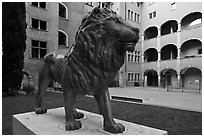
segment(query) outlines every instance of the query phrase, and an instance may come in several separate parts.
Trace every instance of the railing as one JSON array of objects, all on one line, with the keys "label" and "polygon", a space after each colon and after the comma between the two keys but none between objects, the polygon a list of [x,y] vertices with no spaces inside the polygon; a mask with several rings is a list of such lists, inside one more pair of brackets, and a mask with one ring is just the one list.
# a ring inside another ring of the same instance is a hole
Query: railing
[{"label": "railing", "polygon": [[190,38],[197,38],[201,40],[202,38],[202,26],[201,25],[197,25],[199,26],[191,27],[189,28],[181,31],[181,43],[189,39]]},{"label": "railing", "polygon": [[181,70],[190,66],[193,67],[195,67],[201,70],[202,70],[202,56],[196,56],[198,57],[185,58],[181,58],[181,62],[180,63]]},{"label": "railing", "polygon": [[145,62],[143,63],[143,67],[144,71],[149,69],[153,69],[153,70],[157,71],[157,66],[158,62],[157,61],[154,61],[150,62]]},{"label": "railing", "polygon": [[177,59],[170,59],[168,60],[161,60],[160,65],[160,70],[166,69],[167,67],[172,69],[177,70]]},{"label": "railing", "polygon": [[[201,40],[202,38],[202,25],[198,25],[184,29],[181,30],[181,34],[180,35],[181,39],[181,43],[189,39],[190,38],[197,38]],[[169,43],[174,43],[176,46],[177,42],[177,33],[179,32],[176,32],[172,33],[160,36],[161,44],[161,46],[165,45]],[[157,48],[157,37],[156,37],[154,38],[153,38],[146,40],[143,41],[144,45],[144,50],[146,50],[148,48],[152,47]]]},{"label": "railing", "polygon": [[163,46],[170,43],[173,44],[175,44],[176,46],[177,40],[177,32],[173,32],[175,33],[166,34],[168,35],[163,35],[160,37],[161,45],[162,46]]},{"label": "railing", "polygon": [[143,41],[143,47],[144,51],[147,49],[152,47],[155,48],[157,47],[157,37],[156,37],[154,38],[153,38],[146,40]]}]

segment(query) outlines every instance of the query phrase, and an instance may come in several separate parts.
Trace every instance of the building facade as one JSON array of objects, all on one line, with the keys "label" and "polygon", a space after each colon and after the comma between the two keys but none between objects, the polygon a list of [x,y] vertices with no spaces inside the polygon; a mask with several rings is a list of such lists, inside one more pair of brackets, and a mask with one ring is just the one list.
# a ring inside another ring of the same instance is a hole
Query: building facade
[{"label": "building facade", "polygon": [[116,78],[116,85],[121,87],[132,86],[146,86],[159,87],[188,88],[201,89],[202,73],[202,2],[85,2],[87,3],[79,2],[27,2],[26,5],[27,36],[25,58],[25,64],[24,71],[30,75],[30,78],[36,88],[39,67],[45,54],[57,49],[69,50],[74,41],[75,34],[80,23],[83,17],[96,6],[101,7],[106,7],[111,9],[118,13],[121,17],[132,25],[140,29],[140,39],[133,53],[128,52],[124,64],[121,68]]},{"label": "building facade", "polygon": [[31,84],[33,84],[35,88],[37,88],[38,74],[39,68],[43,58],[46,54],[50,52],[58,49],[65,50],[69,50],[74,41],[75,34],[77,30],[84,15],[87,14],[90,9],[89,8],[85,8],[84,3],[78,3],[50,2],[26,2],[26,19],[27,27],[26,31],[27,35],[27,39],[26,41],[27,47],[25,53],[24,66],[24,70],[25,74],[28,74],[29,78],[25,78],[30,80]]},{"label": "building facade", "polygon": [[202,16],[202,3],[196,2],[157,2],[153,3],[142,3],[142,16],[141,29],[142,33],[141,37],[142,49],[142,80],[145,86],[169,86],[175,88],[184,88],[197,89],[201,88],[202,82]]},{"label": "building facade", "polygon": [[54,3],[38,2],[26,2],[26,19],[27,27],[26,32],[27,36],[26,43],[27,47],[26,48],[24,62],[24,72],[29,75],[29,78],[34,87],[37,87],[38,73],[39,67],[42,62],[42,58],[43,58],[45,54],[57,49],[58,49],[58,26],[59,22],[57,19],[59,18],[58,15],[58,4]]}]

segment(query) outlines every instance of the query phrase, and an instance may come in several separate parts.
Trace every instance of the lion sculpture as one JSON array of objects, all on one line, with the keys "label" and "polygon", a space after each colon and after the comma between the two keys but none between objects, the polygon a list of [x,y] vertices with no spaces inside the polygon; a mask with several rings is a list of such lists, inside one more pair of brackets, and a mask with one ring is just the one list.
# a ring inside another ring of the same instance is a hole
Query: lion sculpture
[{"label": "lion sculpture", "polygon": [[54,51],[48,54],[44,57],[44,61],[39,71],[38,86],[38,91],[36,97],[36,105],[35,114],[42,114],[48,112],[42,105],[42,98],[49,84],[53,80],[61,84],[65,105],[65,129],[69,131],[80,129],[82,125],[80,121],[74,120],[84,117],[84,113],[77,112],[74,106],[75,102],[76,96],[80,94],[85,95],[90,94],[94,96],[98,105],[100,114],[103,115],[104,120],[103,124],[104,130],[113,133],[121,133],[125,131],[125,127],[121,124],[115,122],[112,115],[112,111],[108,88],[108,86],[114,79],[121,66],[124,64],[124,59],[127,51],[133,52],[139,37],[139,29],[131,26],[124,21],[116,13],[109,9],[105,8],[99,9],[101,8],[96,7],[83,19],[79,27],[75,36],[75,42],[70,51]]}]

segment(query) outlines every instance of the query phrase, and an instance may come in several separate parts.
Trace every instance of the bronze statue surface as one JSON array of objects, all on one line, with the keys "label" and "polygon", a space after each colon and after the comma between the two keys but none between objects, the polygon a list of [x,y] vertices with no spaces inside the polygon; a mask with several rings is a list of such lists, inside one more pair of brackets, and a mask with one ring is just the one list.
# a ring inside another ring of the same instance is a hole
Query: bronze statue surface
[{"label": "bronze statue surface", "polygon": [[36,105],[35,114],[41,114],[46,113],[46,109],[42,107],[42,98],[50,82],[54,80],[61,84],[65,103],[65,110],[66,130],[75,130],[81,128],[81,122],[74,119],[82,118],[85,115],[75,110],[74,105],[76,96],[80,94],[87,95],[85,94],[90,94],[94,96],[98,105],[100,113],[104,118],[104,130],[114,133],[121,133],[126,129],[121,123],[116,123],[113,119],[109,94],[108,85],[112,82],[120,68],[123,65],[125,56],[127,51],[133,52],[139,37],[139,30],[131,26],[124,21],[114,12],[105,8],[101,9],[99,8],[95,8],[82,20],[75,37],[75,42],[70,51],[64,51],[60,50],[47,54],[44,58],[44,62],[39,71],[38,86],[38,90],[36,98]]}]

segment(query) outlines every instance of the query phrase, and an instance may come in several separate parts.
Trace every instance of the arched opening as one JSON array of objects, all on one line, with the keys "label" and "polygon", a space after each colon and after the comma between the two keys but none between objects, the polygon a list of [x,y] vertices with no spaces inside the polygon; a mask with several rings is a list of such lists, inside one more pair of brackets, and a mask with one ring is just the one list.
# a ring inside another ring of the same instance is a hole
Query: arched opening
[{"label": "arched opening", "polygon": [[63,3],[59,3],[59,17],[66,18],[67,19],[68,17],[67,12],[68,14],[67,9],[67,8]]},{"label": "arched opening", "polygon": [[156,71],[151,69],[150,70],[146,70],[144,73],[145,79],[145,84],[146,86],[150,86],[157,87],[158,85],[158,75]]},{"label": "arched opening", "polygon": [[195,12],[191,13],[182,18],[181,23],[181,30],[186,29],[193,26],[200,24],[201,24],[202,20],[202,13],[198,12]]},{"label": "arched opening", "polygon": [[162,46],[161,53],[161,60],[163,60],[176,59],[177,57],[177,47],[173,44],[169,44],[167,45],[163,47]]},{"label": "arched opening", "polygon": [[161,27],[161,35],[164,35],[172,33],[177,32],[178,28],[178,25],[177,21],[173,20],[169,21],[168,21],[164,23]]},{"label": "arched opening", "polygon": [[189,89],[195,89],[199,90],[198,89],[200,90],[202,87],[202,79],[201,70],[197,68],[193,67],[189,67],[187,68],[186,68],[182,70],[181,71],[181,84],[184,89],[186,88]]},{"label": "arched opening", "polygon": [[164,86],[179,87],[178,83],[179,85],[179,83],[177,79],[177,72],[173,69],[167,69],[169,68],[162,70],[161,73],[161,86],[166,87]]},{"label": "arched opening", "polygon": [[151,48],[147,49],[144,53],[144,62],[148,62],[157,61],[158,59],[158,53],[156,49],[154,48]]},{"label": "arched opening", "polygon": [[144,40],[146,40],[157,37],[158,33],[158,31],[157,27],[154,26],[152,27],[147,28],[144,32]]},{"label": "arched opening", "polygon": [[200,40],[194,39],[190,39],[192,40],[189,40],[185,42],[181,45],[181,58],[186,58],[200,56],[202,53],[202,44]]},{"label": "arched opening", "polygon": [[66,33],[60,30],[58,32],[58,45],[61,46],[67,46],[67,37]]}]

